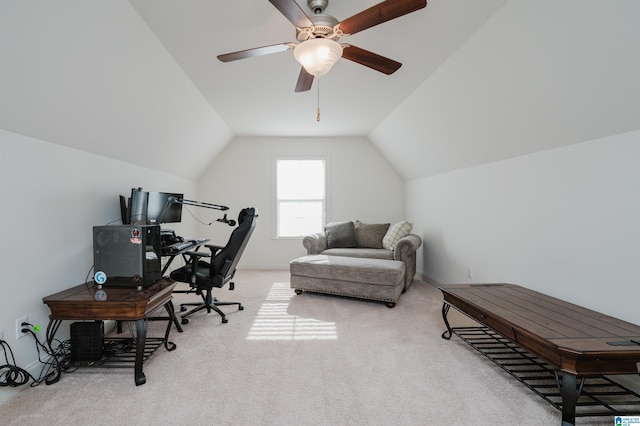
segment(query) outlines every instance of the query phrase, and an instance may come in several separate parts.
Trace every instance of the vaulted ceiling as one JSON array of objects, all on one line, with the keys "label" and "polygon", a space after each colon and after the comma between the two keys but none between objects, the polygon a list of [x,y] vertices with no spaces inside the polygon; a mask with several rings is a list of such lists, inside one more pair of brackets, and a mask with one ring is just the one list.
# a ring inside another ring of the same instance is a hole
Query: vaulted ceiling
[{"label": "vaulted ceiling", "polygon": [[[0,0],[0,128],[154,169],[166,170],[168,161],[186,166],[171,168],[171,173],[195,179],[236,136],[317,137],[361,136],[369,138],[404,179],[412,179],[633,130],[640,129],[640,57],[636,19],[640,14],[640,2],[631,0],[428,0],[428,7],[340,40],[401,62],[403,67],[389,77],[343,58],[306,93],[293,92],[300,68],[290,51],[225,63],[216,60],[218,54],[295,40],[295,27],[267,0],[114,0],[91,2],[80,0]],[[330,0],[326,12],[341,21],[379,2],[375,0]],[[296,0],[303,10],[308,11],[306,0]],[[318,103],[322,120],[315,121]]]},{"label": "vaulted ceiling", "polygon": [[[292,50],[223,64],[215,57],[220,54],[256,47],[296,41],[295,26],[267,0],[219,0],[213,1],[131,0],[133,6],[232,131],[236,135],[287,136],[366,136],[423,82],[503,4],[505,0],[431,0],[425,8],[365,30],[339,40],[393,59],[404,64],[397,72],[389,76],[344,59],[338,61],[330,72],[318,80],[309,92],[295,93],[294,89],[300,70]],[[376,4],[382,0],[330,0],[325,12],[340,21]],[[311,16],[306,0],[296,0],[301,9]],[[315,121],[319,95],[322,121]]]}]

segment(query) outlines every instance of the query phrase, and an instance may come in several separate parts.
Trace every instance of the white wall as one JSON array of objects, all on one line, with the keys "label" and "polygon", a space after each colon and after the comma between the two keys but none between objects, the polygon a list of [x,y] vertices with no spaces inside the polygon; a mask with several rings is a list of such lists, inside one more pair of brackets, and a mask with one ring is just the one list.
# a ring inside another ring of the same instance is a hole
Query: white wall
[{"label": "white wall", "polygon": [[[42,302],[43,297],[84,282],[93,264],[92,249],[92,226],[118,222],[120,218],[118,196],[130,194],[131,188],[141,186],[148,190],[182,192],[193,195],[196,184],[192,181],[32,138],[0,129],[0,223],[2,227],[2,241],[0,255],[2,262],[2,279],[0,283],[0,327],[4,332],[4,338],[12,348],[18,365],[24,368],[32,366],[37,360],[36,343],[29,337],[15,341],[15,319],[27,314],[31,323],[41,325],[40,339],[44,341],[44,330],[48,322],[49,309]],[[178,230],[187,233],[195,232],[195,223],[187,218]],[[0,391],[0,403],[24,387]],[[62,326],[59,338],[68,338],[68,326]]]},{"label": "white wall", "polygon": [[[416,231],[424,238],[424,250],[417,269],[427,276],[441,283],[488,282],[507,282],[519,284],[640,325],[640,267],[640,132],[636,131],[430,177],[407,182],[407,216],[416,222]],[[473,278],[467,278],[467,265],[473,268]]]},{"label": "white wall", "polygon": [[[328,198],[327,221],[359,220],[371,223],[392,222],[404,219],[404,188],[402,180],[366,138],[271,138],[245,137],[235,139],[221,154],[198,181],[200,200],[230,206],[230,217],[234,218],[243,207],[253,206],[258,208],[260,216],[257,227],[240,263],[240,268],[288,268],[289,261],[306,253],[300,239],[288,240],[277,240],[273,238],[274,214],[273,169],[275,157],[279,155],[325,155],[327,159]],[[215,223],[210,227],[201,226],[200,235],[222,244],[226,243],[231,228]]]}]

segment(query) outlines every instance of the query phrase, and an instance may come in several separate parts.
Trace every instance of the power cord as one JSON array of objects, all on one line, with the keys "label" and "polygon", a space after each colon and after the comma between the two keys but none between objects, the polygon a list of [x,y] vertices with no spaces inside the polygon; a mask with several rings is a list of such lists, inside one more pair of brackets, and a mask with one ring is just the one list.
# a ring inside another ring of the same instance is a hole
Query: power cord
[{"label": "power cord", "polygon": [[[48,385],[58,381],[62,371],[68,372],[75,371],[77,367],[73,367],[70,363],[70,341],[60,341],[55,339],[51,346],[47,346],[41,342],[36,334],[42,327],[23,322],[21,331],[32,336],[36,344],[36,348],[38,355],[38,360],[42,365],[41,373],[37,379],[31,376],[33,380],[32,387],[44,382]],[[53,346],[54,341],[57,345],[54,350]],[[45,355],[43,358],[43,352]]]},{"label": "power cord", "polygon": [[0,346],[4,352],[5,364],[0,366],[0,387],[17,387],[26,384],[31,380],[35,380],[29,372],[22,368],[16,365],[14,356],[10,346],[6,341],[0,339]]}]

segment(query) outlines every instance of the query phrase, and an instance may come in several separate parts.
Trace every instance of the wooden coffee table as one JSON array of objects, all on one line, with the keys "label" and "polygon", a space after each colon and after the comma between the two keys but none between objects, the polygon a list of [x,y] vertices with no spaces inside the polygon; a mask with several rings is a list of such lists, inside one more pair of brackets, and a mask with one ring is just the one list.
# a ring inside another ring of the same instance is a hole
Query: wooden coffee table
[{"label": "wooden coffee table", "polygon": [[[62,320],[102,320],[135,321],[136,325],[136,349],[134,365],[134,377],[136,385],[142,385],[147,381],[142,368],[145,357],[145,346],[147,339],[147,320],[151,319],[150,314],[158,308],[164,307],[169,314],[167,327],[162,342],[167,350],[174,350],[176,345],[168,341],[169,334],[172,323],[177,323],[172,302],[172,291],[176,283],[169,279],[163,279],[146,288],[140,289],[133,287],[104,287],[100,290],[93,281],[79,285],[43,298],[43,303],[47,304],[51,311],[50,320],[47,329],[47,341],[50,347]],[[56,378],[49,381],[56,381],[61,372],[58,368]]]},{"label": "wooden coffee table", "polygon": [[441,337],[449,340],[456,330],[450,326],[446,315],[452,307],[540,358],[561,373],[562,425],[575,425],[576,404],[581,390],[577,379],[584,381],[585,377],[605,375],[640,374],[640,326],[584,308],[526,288],[511,284],[455,284],[439,286],[444,296],[442,314],[447,329]]}]

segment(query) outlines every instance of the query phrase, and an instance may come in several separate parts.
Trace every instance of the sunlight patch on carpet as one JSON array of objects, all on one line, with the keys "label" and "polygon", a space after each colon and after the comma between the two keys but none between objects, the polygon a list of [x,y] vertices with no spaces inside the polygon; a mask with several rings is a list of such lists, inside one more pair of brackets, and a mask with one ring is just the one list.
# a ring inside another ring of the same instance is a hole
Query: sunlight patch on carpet
[{"label": "sunlight patch on carpet", "polygon": [[305,318],[288,313],[289,301],[294,295],[293,289],[291,289],[289,283],[274,283],[271,288],[253,323],[246,340],[337,340],[337,332],[335,323],[322,321],[310,318]]}]

